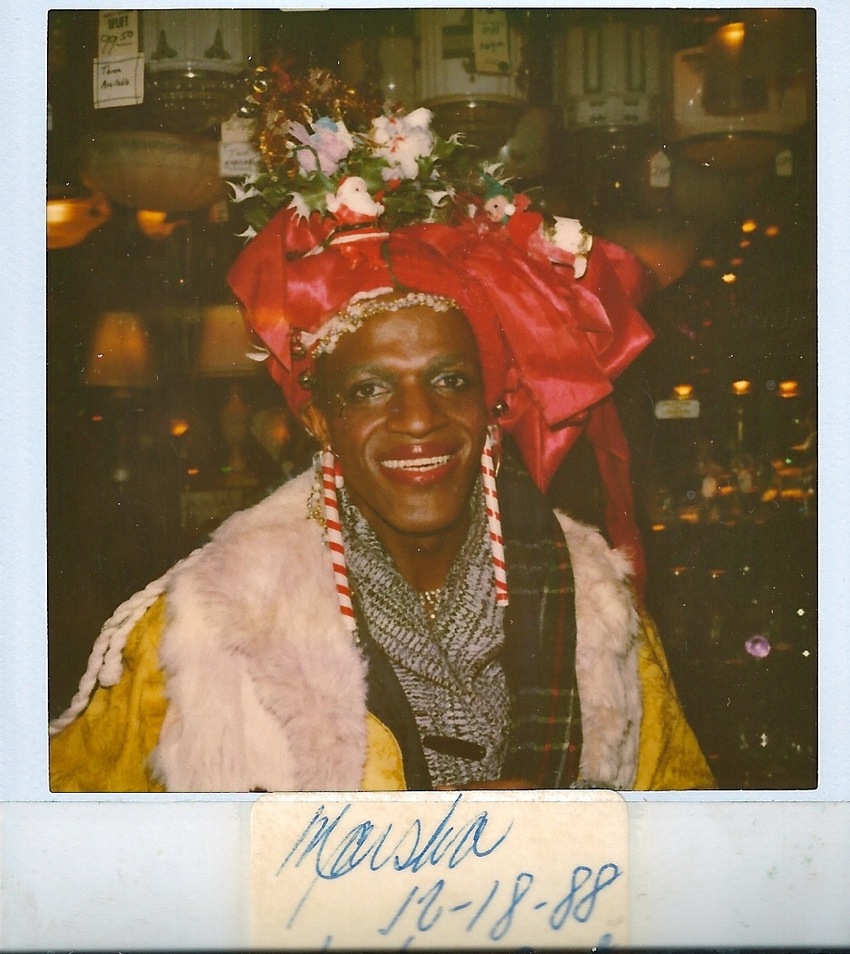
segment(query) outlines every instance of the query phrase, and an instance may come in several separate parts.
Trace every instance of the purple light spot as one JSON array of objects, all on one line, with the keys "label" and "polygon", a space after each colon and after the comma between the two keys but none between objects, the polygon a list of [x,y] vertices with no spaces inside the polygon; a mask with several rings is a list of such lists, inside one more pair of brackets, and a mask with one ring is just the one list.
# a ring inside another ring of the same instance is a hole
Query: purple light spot
[{"label": "purple light spot", "polygon": [[765,658],[771,651],[771,645],[767,637],[761,634],[757,634],[752,636],[745,641],[745,647],[747,652],[752,656],[756,658]]}]

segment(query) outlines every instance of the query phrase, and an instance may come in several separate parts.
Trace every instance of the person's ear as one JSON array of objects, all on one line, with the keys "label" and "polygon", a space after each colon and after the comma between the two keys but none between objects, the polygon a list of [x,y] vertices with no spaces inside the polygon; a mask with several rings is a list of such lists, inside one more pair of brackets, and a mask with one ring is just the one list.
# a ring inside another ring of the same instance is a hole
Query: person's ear
[{"label": "person's ear", "polygon": [[330,447],[330,434],[326,419],[322,411],[311,402],[301,409],[299,413],[299,418],[302,424],[311,436],[326,449]]}]

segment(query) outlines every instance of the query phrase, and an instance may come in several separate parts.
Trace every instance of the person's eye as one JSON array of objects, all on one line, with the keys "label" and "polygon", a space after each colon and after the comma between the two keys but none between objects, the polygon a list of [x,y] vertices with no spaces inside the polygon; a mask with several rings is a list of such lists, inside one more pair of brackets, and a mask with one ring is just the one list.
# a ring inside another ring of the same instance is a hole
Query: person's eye
[{"label": "person's eye", "polygon": [[383,382],[372,380],[368,380],[355,383],[347,390],[347,397],[350,402],[365,402],[385,396],[389,391],[388,386]]},{"label": "person's eye", "polygon": [[451,392],[464,391],[471,387],[475,382],[473,376],[464,371],[447,371],[437,376],[434,381],[434,384],[438,389]]}]

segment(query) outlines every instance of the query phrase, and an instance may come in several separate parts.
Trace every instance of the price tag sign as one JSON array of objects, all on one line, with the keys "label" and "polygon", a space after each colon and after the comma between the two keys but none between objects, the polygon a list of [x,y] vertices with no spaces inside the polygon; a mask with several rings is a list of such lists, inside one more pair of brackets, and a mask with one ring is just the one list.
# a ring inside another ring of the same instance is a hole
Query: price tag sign
[{"label": "price tag sign", "polygon": [[99,18],[98,49],[98,59],[115,58],[125,58],[136,55],[139,51],[138,34],[138,11],[118,10],[100,11]]},{"label": "price tag sign", "polygon": [[260,153],[248,142],[222,140],[219,144],[219,175],[223,178],[253,177],[260,171]]},{"label": "price tag sign", "polygon": [[476,73],[499,74],[508,74],[511,69],[508,23],[506,11],[490,10],[473,10],[473,54]]},{"label": "price tag sign", "polygon": [[138,11],[120,10],[111,10],[99,12],[98,55],[94,58],[93,75],[93,103],[95,109],[142,104],[144,95],[144,56],[139,52]]},{"label": "price tag sign", "polygon": [[417,796],[264,796],[253,805],[251,823],[252,947],[311,950],[518,949],[522,948],[591,949],[628,944],[628,819],[626,802],[612,792],[503,793],[467,792]]}]

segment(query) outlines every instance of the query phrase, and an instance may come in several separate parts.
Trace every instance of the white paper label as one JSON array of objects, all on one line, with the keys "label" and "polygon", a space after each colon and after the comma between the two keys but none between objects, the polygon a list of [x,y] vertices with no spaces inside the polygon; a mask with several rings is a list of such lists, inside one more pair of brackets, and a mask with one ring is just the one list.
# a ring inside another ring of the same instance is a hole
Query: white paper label
[{"label": "white paper label", "polygon": [[251,822],[252,904],[252,947],[305,950],[379,950],[524,948],[589,949],[628,944],[628,819],[626,802],[613,792],[523,793],[463,792],[417,798],[358,795],[264,796],[253,806]]},{"label": "white paper label", "polygon": [[246,119],[233,115],[221,123],[221,141],[226,142],[250,142],[255,125],[255,121],[251,119]]},{"label": "white paper label", "polygon": [[223,178],[236,178],[244,176],[253,177],[260,171],[260,155],[251,143],[242,141],[220,141],[219,146],[219,175]]},{"label": "white paper label", "polygon": [[99,11],[98,59],[114,58],[119,59],[134,56],[138,53],[138,11],[122,10]]},{"label": "white paper label", "polygon": [[473,49],[474,65],[476,73],[497,74],[504,75],[509,73],[511,68],[507,15],[504,11],[488,10],[473,10]]},{"label": "white paper label", "polygon": [[700,404],[698,400],[667,399],[656,402],[655,409],[655,417],[662,420],[679,419],[694,419],[699,417],[700,409]]},{"label": "white paper label", "polygon": [[663,150],[660,150],[650,158],[650,186],[653,188],[669,188],[671,184],[671,162]]},{"label": "white paper label", "polygon": [[144,58],[141,53],[124,59],[94,59],[93,88],[94,109],[141,104],[144,101]]}]

